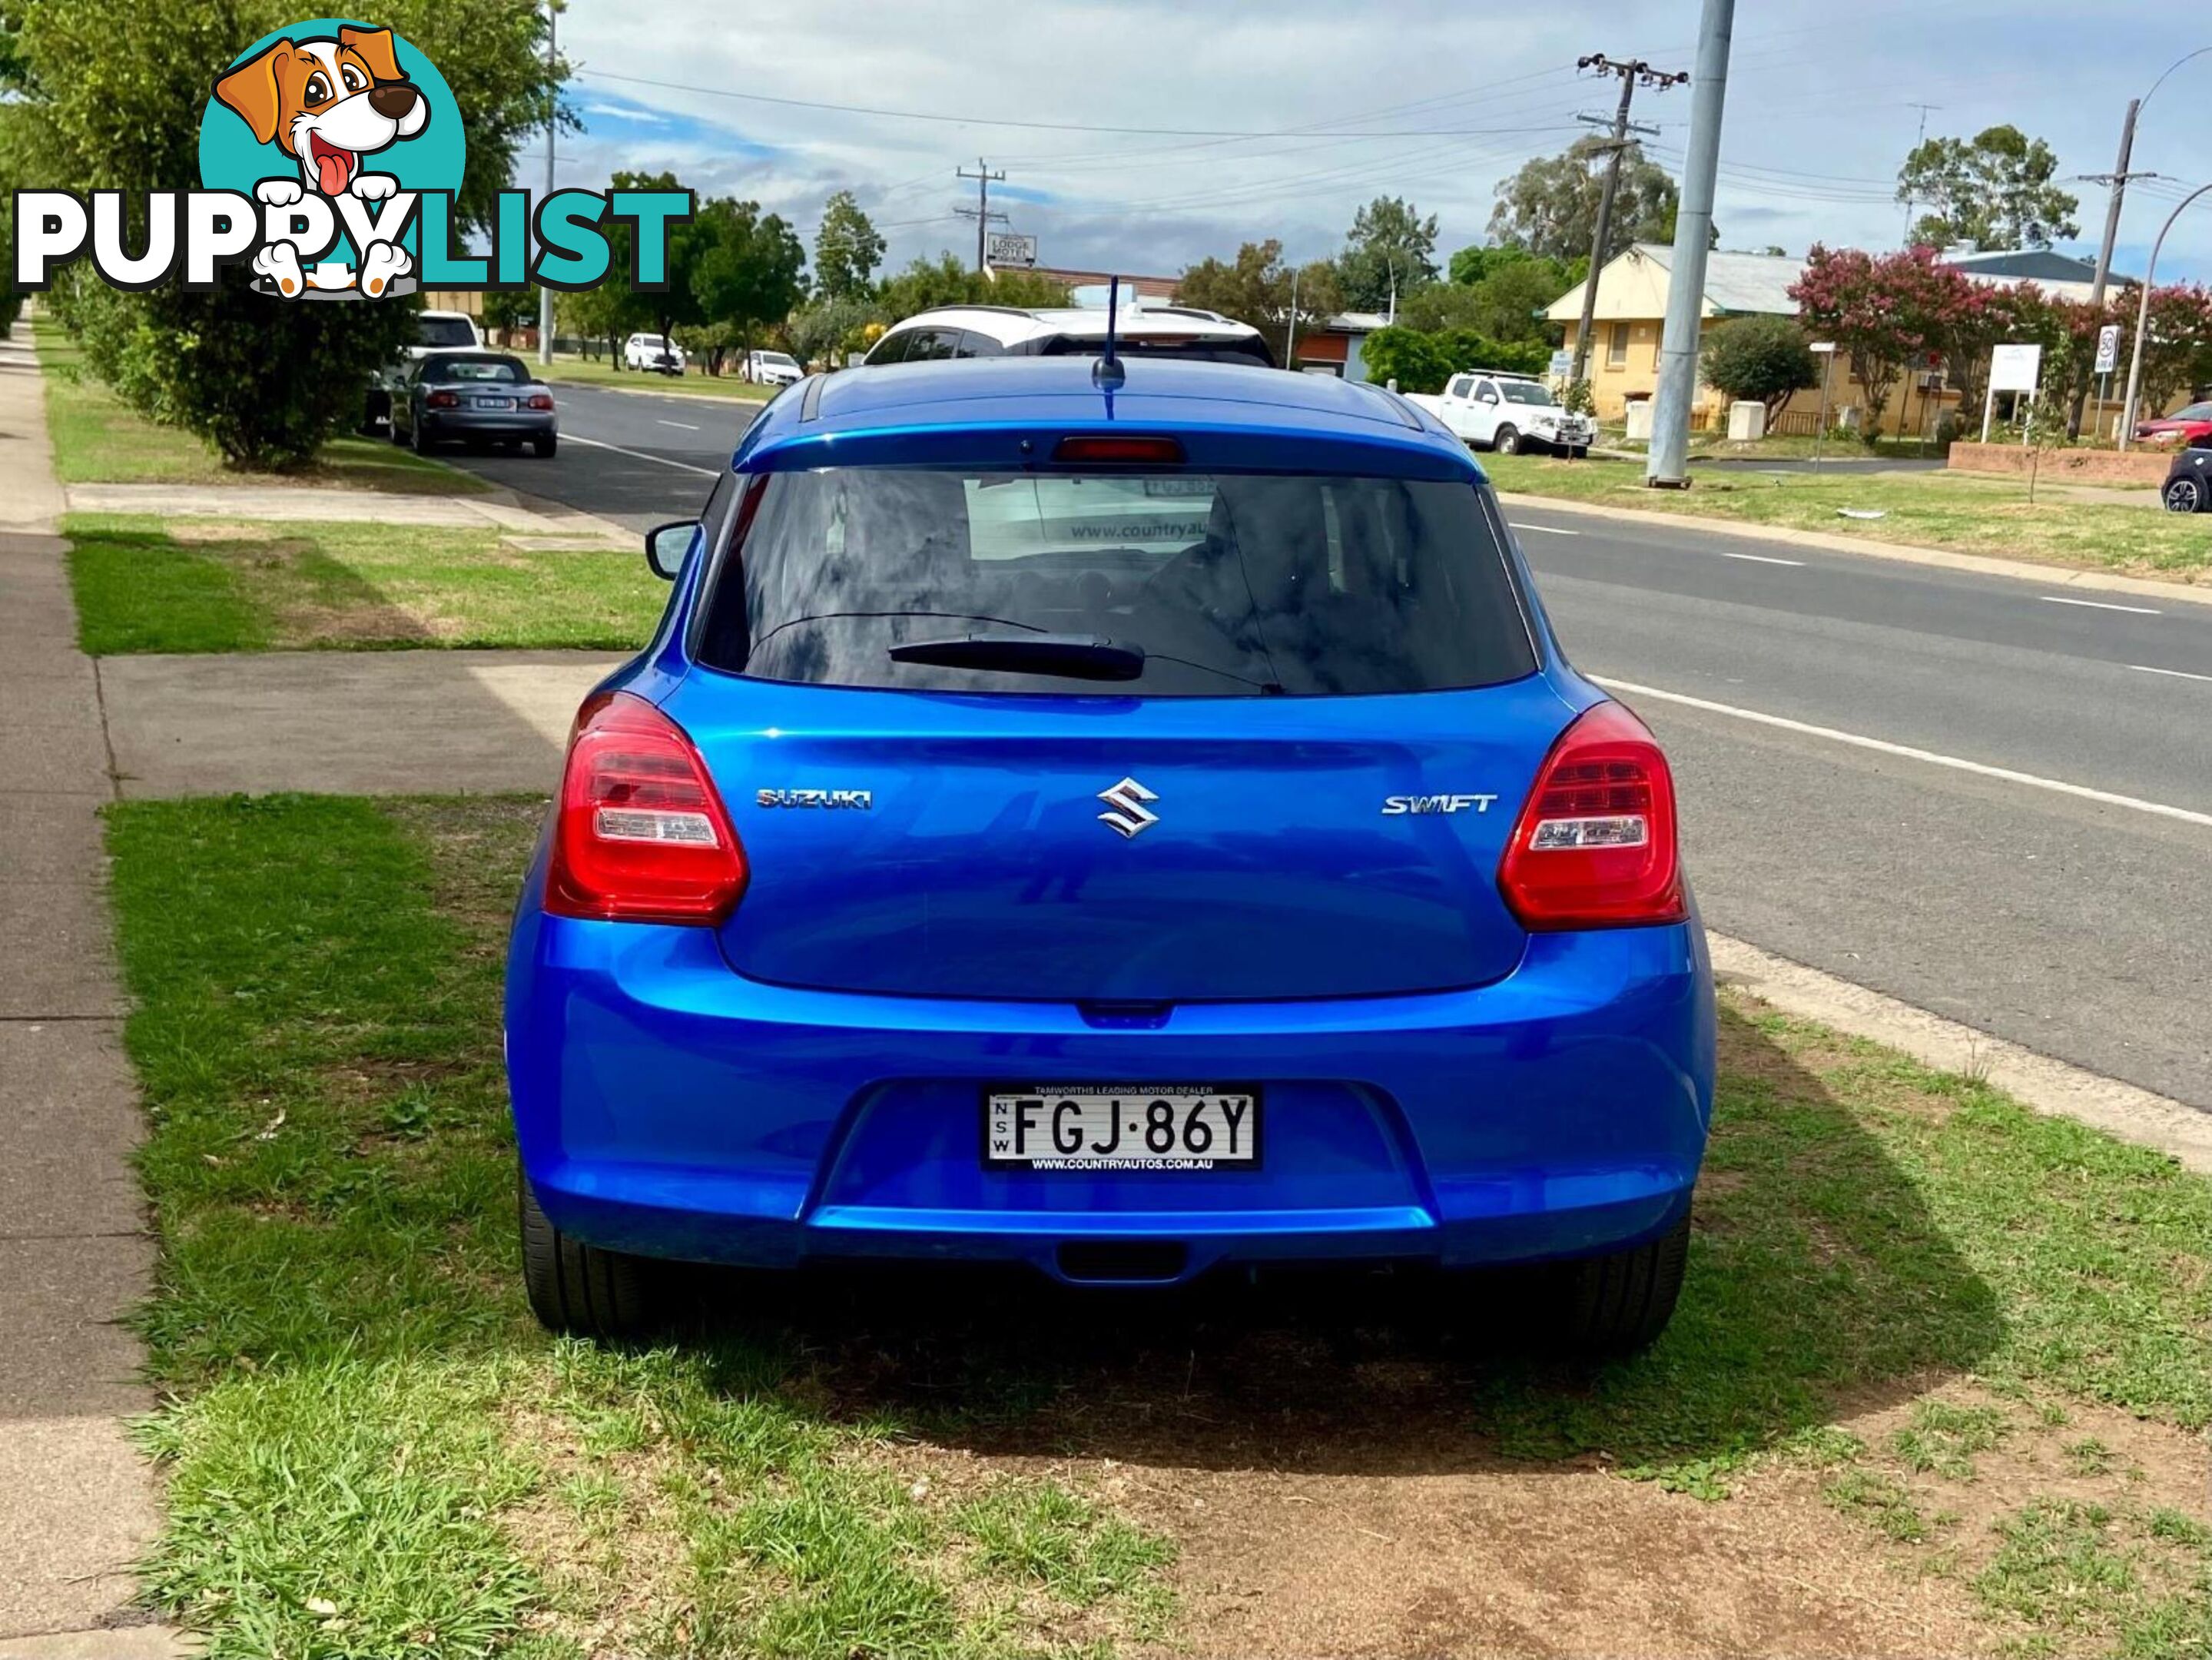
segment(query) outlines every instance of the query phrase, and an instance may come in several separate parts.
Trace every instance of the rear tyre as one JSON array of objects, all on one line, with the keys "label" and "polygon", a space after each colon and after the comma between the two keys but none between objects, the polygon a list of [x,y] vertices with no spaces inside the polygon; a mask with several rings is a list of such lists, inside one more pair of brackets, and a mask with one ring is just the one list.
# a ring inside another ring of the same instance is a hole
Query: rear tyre
[{"label": "rear tyre", "polygon": [[2205,511],[2207,507],[2207,491],[2202,481],[2191,476],[2170,479],[2164,487],[2162,496],[2164,505],[2168,511],[2179,514],[2194,514]]},{"label": "rear tyre", "polygon": [[635,1334],[650,1327],[657,1307],[653,1266],[640,1259],[599,1249],[568,1237],[552,1225],[537,1202],[526,1179],[518,1171],[520,1225],[526,1289],[533,1314],[550,1331],[612,1339]]},{"label": "rear tyre", "polygon": [[1493,441],[1493,449],[1500,454],[1515,454],[1520,453],[1522,447],[1522,438],[1515,427],[1508,424],[1498,428]]},{"label": "rear tyre", "polygon": [[534,438],[532,441],[532,447],[536,456],[540,459],[550,459],[556,455],[557,449],[557,435]]},{"label": "rear tyre", "polygon": [[408,440],[409,447],[416,454],[428,454],[433,447],[432,441],[428,438],[422,425],[418,423],[410,425]]},{"label": "rear tyre", "polygon": [[1672,1317],[1685,1278],[1691,1221],[1687,1213],[1663,1237],[1632,1250],[1557,1265],[1551,1270],[1554,1334],[1560,1346],[1576,1353],[1594,1358],[1628,1356],[1649,1346],[1663,1332]]},{"label": "rear tyre", "polygon": [[389,426],[388,432],[389,441],[394,446],[405,447],[409,441],[408,435],[398,428],[395,418]]}]

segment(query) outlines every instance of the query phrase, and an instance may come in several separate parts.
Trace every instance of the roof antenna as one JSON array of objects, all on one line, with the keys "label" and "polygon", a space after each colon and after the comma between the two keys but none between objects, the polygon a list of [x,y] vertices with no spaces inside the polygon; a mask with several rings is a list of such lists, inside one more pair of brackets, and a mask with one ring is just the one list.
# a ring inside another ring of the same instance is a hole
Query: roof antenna
[{"label": "roof antenna", "polygon": [[1109,395],[1121,388],[1126,381],[1126,369],[1116,353],[1116,331],[1120,278],[1110,276],[1107,329],[1103,355],[1094,364],[1092,374],[1094,385]]}]

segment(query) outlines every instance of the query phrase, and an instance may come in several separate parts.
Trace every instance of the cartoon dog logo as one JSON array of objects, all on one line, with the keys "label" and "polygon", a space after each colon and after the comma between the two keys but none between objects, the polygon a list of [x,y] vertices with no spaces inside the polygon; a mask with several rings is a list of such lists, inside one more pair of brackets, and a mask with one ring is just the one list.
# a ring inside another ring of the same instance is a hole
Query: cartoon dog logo
[{"label": "cartoon dog logo", "polygon": [[[430,115],[429,102],[398,67],[390,30],[343,26],[334,37],[277,40],[249,60],[231,67],[215,84],[214,97],[244,119],[260,144],[272,142],[299,163],[300,179],[265,178],[254,189],[262,202],[279,208],[297,203],[310,188],[332,198],[346,192],[371,204],[388,198],[399,186],[392,176],[363,170],[363,159],[423,131]],[[302,271],[295,246],[278,240],[255,253],[252,267],[286,297],[298,297],[310,285],[328,289],[354,287],[356,274],[348,266],[323,264],[311,276]],[[414,267],[411,255],[395,242],[375,240],[362,250],[359,290],[377,298]]]}]

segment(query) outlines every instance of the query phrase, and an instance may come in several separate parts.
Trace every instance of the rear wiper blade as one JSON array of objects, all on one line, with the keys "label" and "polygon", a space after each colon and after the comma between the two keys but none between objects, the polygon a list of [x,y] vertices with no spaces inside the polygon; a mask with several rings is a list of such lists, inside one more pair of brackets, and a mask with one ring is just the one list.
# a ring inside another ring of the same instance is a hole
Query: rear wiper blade
[{"label": "rear wiper blade", "polygon": [[938,666],[1043,675],[1098,681],[1119,682],[1138,679],[1143,673],[1147,655],[1141,647],[1120,643],[1098,635],[1033,633],[1018,635],[979,635],[900,642],[887,648],[895,661]]}]

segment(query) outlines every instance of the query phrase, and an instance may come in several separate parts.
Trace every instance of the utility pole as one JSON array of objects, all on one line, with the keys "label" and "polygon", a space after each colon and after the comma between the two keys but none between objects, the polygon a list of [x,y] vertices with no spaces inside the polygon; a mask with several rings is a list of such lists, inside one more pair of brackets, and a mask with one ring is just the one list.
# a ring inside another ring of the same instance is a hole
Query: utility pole
[{"label": "utility pole", "polygon": [[1697,384],[1697,366],[1735,0],[1705,0],[1695,72],[1694,94],[1674,248],[1646,480],[1650,486],[1686,488],[1688,423]]},{"label": "utility pole", "polygon": [[1003,223],[1007,222],[1007,215],[990,210],[988,200],[989,183],[1004,181],[1006,176],[1004,171],[991,171],[983,159],[979,157],[977,171],[971,174],[963,168],[956,169],[956,177],[963,180],[974,179],[978,185],[978,204],[975,209],[958,209],[954,211],[961,216],[975,218],[977,223],[975,271],[980,275],[986,271],[988,226],[994,222]]},{"label": "utility pole", "polygon": [[[1919,112],[1917,133],[1914,148],[1915,153],[1924,143],[1928,118],[1929,112],[1941,111],[1943,106],[1925,103],[1909,102],[1905,106],[1916,108]],[[1905,216],[1904,243],[1908,248],[1911,244],[1914,211],[1917,201],[1908,193],[1905,198]]]},{"label": "utility pole", "polygon": [[[2141,100],[2131,100],[2125,112],[2117,163],[2112,174],[2086,176],[2080,181],[2108,185],[2107,213],[2089,301],[2093,310],[2100,313],[2106,300],[2110,271],[2127,184],[2133,179],[2150,175],[2130,173],[2131,152]],[[2069,439],[2079,437],[2089,390],[2087,377],[2077,388],[2069,416],[2067,433]]]},{"label": "utility pole", "polygon": [[[545,181],[544,199],[549,199],[555,192],[555,136],[557,125],[557,88],[553,84],[556,60],[556,24],[561,0],[548,0],[546,61],[549,105],[546,128]],[[540,366],[551,364],[554,320],[552,289],[541,285],[538,313],[538,361]]]},{"label": "utility pole", "polygon": [[[1622,83],[1617,110],[1611,125],[1610,153],[1595,228],[1592,250],[1571,380],[1578,383],[1586,378],[1599,277],[1603,265],[1623,156],[1632,131],[1652,133],[1656,128],[1635,126],[1629,119],[1633,92],[1638,84],[1659,91],[1688,81],[1688,75],[1662,72],[1643,60],[1615,61],[1599,52],[1578,58],[1577,69],[1616,76]],[[1592,125],[1604,125],[1600,118],[1585,116],[1579,119]]]}]

